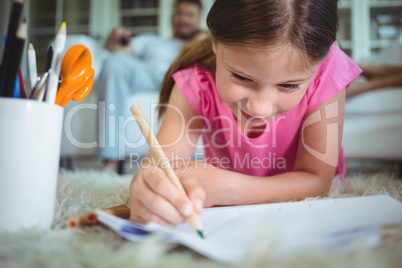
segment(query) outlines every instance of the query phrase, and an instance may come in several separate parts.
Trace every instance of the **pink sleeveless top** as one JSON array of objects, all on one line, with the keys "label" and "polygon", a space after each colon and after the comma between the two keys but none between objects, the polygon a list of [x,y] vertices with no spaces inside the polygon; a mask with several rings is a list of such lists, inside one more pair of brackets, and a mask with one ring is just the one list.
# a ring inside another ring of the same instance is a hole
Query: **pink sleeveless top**
[{"label": "pink sleeveless top", "polygon": [[[306,93],[298,105],[286,113],[277,116],[267,124],[264,132],[256,138],[250,138],[243,135],[238,128],[235,117],[229,106],[224,103],[218,94],[215,81],[215,74],[205,70],[196,65],[173,74],[173,78],[179,89],[196,113],[203,118],[205,128],[202,133],[204,148],[204,161],[220,168],[234,171],[245,174],[257,176],[269,176],[293,170],[304,116],[327,101],[336,94],[351,83],[361,72],[360,68],[336,46],[332,44],[328,56],[316,69]],[[343,149],[341,148],[335,173],[343,178],[345,171]]]}]

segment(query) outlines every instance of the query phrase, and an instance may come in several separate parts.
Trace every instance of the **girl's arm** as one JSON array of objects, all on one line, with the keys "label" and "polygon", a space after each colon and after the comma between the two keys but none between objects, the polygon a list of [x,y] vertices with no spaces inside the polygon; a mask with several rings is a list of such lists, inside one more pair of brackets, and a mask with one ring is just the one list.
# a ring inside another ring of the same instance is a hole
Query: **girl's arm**
[{"label": "girl's arm", "polygon": [[[305,116],[302,129],[304,140],[300,137],[294,171],[267,177],[256,177],[216,168],[193,161],[191,166],[183,166],[176,171],[179,176],[196,178],[206,192],[205,207],[220,205],[239,205],[299,200],[308,197],[327,196],[332,182],[338,160],[342,137],[344,115],[345,91],[344,89],[328,101],[310,113]],[[308,120],[317,115],[321,116],[321,120],[308,126]]]},{"label": "girl's arm", "polygon": [[157,138],[163,149],[167,157],[174,161],[174,158],[183,159],[187,159],[192,157],[200,135],[200,131],[202,128],[202,121],[184,97],[176,85],[174,85],[170,97],[167,109],[161,126],[157,134]]}]

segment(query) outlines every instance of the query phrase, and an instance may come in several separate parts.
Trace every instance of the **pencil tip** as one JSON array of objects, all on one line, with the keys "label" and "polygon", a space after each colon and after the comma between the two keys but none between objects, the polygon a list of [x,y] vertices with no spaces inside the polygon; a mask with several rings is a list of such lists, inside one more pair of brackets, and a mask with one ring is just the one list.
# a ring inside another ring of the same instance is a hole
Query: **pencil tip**
[{"label": "pencil tip", "polygon": [[26,37],[26,26],[24,22],[21,22],[18,28],[16,33],[16,37],[18,37],[20,39],[25,39]]},{"label": "pencil tip", "polygon": [[202,239],[205,239],[204,235],[202,230],[197,230],[197,232]]},{"label": "pencil tip", "polygon": [[77,225],[75,219],[75,218],[71,219],[70,219],[67,224],[67,227],[70,228],[75,228]]},{"label": "pencil tip", "polygon": [[92,211],[88,213],[87,216],[87,220],[91,223],[92,223],[96,222],[97,218],[94,212],[93,213]]},{"label": "pencil tip", "polygon": [[67,34],[66,23],[67,22],[63,22],[61,25],[60,30],[59,28],[58,34],[65,35]]}]

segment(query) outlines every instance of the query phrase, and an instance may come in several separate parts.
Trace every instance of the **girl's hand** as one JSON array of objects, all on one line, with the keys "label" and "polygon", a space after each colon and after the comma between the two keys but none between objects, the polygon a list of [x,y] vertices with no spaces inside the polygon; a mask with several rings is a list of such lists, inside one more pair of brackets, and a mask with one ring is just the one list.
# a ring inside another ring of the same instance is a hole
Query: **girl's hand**
[{"label": "girl's hand", "polygon": [[182,184],[188,195],[183,193],[176,187],[159,167],[154,166],[144,167],[142,166],[135,175],[130,186],[130,199],[129,203],[130,209],[130,220],[139,223],[144,224],[152,221],[170,227],[177,225],[184,222],[186,216],[189,216],[193,210],[197,213],[201,213],[205,197],[205,192],[200,186],[196,180],[191,178],[181,179]]}]

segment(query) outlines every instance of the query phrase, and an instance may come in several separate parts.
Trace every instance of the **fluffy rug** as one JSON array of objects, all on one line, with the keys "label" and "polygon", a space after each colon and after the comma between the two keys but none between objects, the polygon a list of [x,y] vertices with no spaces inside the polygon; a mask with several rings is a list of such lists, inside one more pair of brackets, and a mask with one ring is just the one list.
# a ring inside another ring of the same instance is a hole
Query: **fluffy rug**
[{"label": "fluffy rug", "polygon": [[[375,248],[360,248],[352,250],[335,250],[325,253],[306,248],[295,253],[292,257],[282,258],[270,256],[271,245],[262,243],[257,245],[242,263],[234,265],[225,265],[208,260],[184,248],[160,243],[157,238],[151,237],[142,243],[135,243],[126,241],[112,231],[99,224],[89,227],[73,229],[68,229],[64,227],[69,217],[85,213],[95,208],[109,207],[127,202],[129,194],[128,189],[132,176],[119,176],[113,173],[103,173],[95,171],[81,171],[73,172],[67,171],[60,171],[57,196],[58,200],[55,217],[55,226],[53,230],[45,233],[33,230],[11,234],[7,233],[0,234],[0,267],[6,268],[11,267],[95,267],[99,268],[106,267],[213,267],[361,267],[401,267],[402,259],[402,225],[390,226],[382,231],[382,246]],[[334,181],[329,197],[336,198],[370,195],[385,194],[402,201],[402,180],[385,174],[376,175],[348,177],[342,181]]]}]

